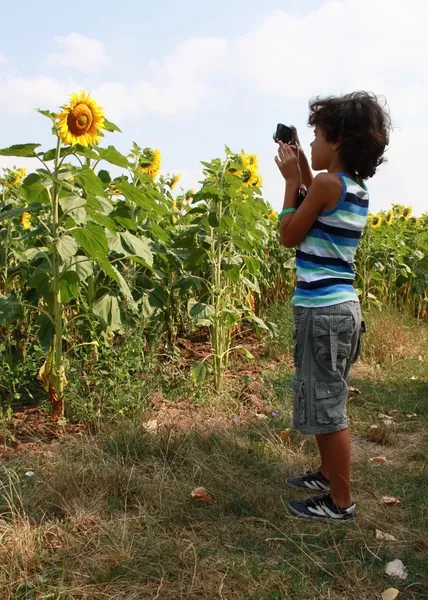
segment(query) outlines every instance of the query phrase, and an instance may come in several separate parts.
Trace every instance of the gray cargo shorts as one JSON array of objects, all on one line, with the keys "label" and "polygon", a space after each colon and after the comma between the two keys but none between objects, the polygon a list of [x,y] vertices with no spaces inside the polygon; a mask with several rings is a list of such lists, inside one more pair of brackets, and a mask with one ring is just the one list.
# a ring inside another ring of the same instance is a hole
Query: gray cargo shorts
[{"label": "gray cargo shorts", "polygon": [[304,434],[322,434],[340,431],[348,427],[346,406],[348,395],[347,380],[351,366],[359,357],[362,333],[366,330],[361,317],[360,303],[354,300],[331,306],[314,308],[294,306],[294,352],[295,376],[293,381],[294,403],[293,425]]}]

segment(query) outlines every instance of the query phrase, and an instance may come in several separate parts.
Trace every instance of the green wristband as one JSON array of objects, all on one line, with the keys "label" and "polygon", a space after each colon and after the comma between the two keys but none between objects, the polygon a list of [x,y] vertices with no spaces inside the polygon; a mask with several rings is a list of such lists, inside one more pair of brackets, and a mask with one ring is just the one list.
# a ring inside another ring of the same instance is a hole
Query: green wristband
[{"label": "green wristband", "polygon": [[281,211],[278,216],[279,221],[281,221],[282,217],[287,214],[290,214],[296,212],[297,209],[295,208],[286,208]]}]

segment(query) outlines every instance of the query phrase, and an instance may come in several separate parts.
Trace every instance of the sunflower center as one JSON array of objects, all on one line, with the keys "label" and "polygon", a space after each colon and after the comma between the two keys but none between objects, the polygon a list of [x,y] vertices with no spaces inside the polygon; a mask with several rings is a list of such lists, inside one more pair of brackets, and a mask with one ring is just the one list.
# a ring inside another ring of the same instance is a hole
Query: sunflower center
[{"label": "sunflower center", "polygon": [[76,136],[80,136],[86,134],[90,128],[92,123],[92,113],[90,109],[86,104],[80,103],[69,113],[67,120],[68,127],[71,133]]}]

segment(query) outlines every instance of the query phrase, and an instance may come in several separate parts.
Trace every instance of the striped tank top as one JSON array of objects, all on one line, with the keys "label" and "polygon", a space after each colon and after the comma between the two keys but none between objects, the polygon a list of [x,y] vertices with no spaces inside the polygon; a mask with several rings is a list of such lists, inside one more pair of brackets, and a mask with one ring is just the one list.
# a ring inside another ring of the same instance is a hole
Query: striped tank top
[{"label": "striped tank top", "polygon": [[361,186],[344,173],[338,173],[342,183],[343,191],[337,205],[332,209],[321,213],[305,238],[297,248],[296,253],[297,284],[292,304],[297,306],[314,307],[330,306],[348,301],[359,301],[353,285],[355,275],[353,265],[357,247],[368,218],[369,196],[366,185]]}]

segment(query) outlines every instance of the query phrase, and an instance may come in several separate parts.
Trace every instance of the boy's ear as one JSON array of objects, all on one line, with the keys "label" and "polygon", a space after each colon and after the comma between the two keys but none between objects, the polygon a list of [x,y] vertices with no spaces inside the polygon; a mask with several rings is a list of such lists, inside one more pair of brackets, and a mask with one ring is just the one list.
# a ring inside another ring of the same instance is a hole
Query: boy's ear
[{"label": "boy's ear", "polygon": [[332,147],[335,152],[338,152],[340,148],[340,142],[335,142]]}]

